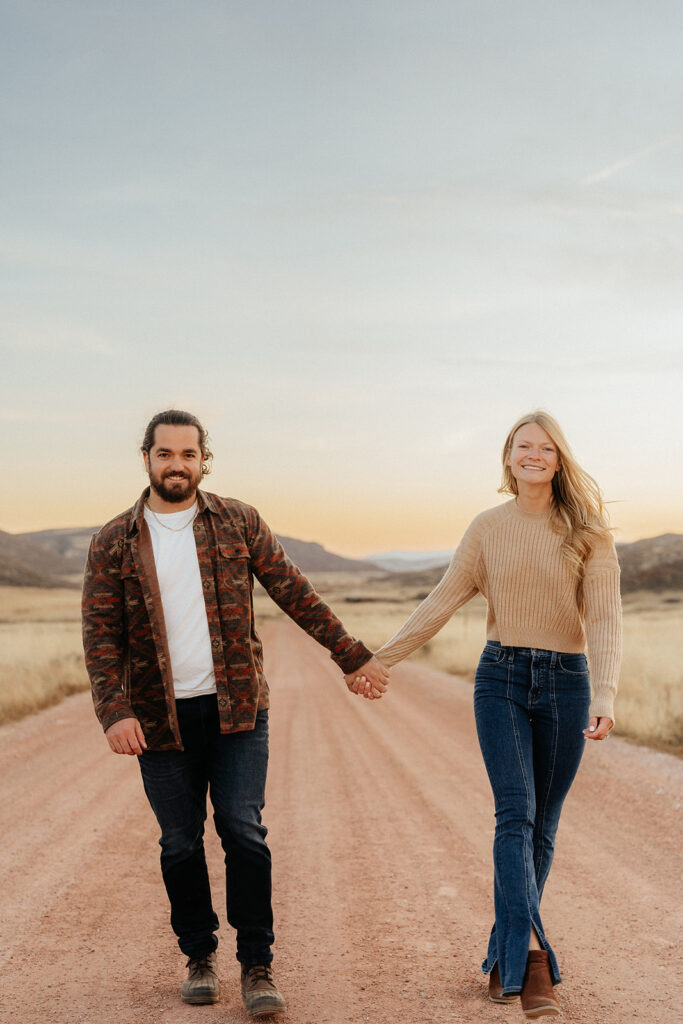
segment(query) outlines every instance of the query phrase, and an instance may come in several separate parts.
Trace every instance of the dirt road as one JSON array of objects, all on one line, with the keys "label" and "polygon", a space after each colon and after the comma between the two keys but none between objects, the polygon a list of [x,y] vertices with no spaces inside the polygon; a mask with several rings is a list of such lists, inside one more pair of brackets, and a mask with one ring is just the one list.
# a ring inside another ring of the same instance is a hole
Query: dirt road
[{"label": "dirt road", "polygon": [[[395,669],[391,693],[380,702],[351,697],[327,654],[292,625],[270,621],[263,630],[272,695],[271,758],[266,815],[274,861],[277,976],[290,1005],[282,1024],[329,1024],[522,1021],[521,1009],[488,1003],[479,967],[491,918],[492,803],[474,732],[470,684],[412,664]],[[168,909],[159,874],[156,824],[145,800],[135,759],[110,755],[92,712],[89,696],[83,693],[46,712],[0,730],[0,864],[2,973],[0,977],[1,1024],[244,1024],[232,932],[223,924],[219,949],[222,998],[214,1007],[186,1007],[177,998],[185,967],[168,924]],[[589,747],[561,823],[556,860],[544,901],[544,920],[563,969],[564,983],[558,990],[566,1021],[657,1024],[681,1019],[677,935],[680,931],[680,867],[678,817],[683,766],[679,760],[613,739]],[[213,833],[206,842],[219,915],[224,919],[220,848]]]}]

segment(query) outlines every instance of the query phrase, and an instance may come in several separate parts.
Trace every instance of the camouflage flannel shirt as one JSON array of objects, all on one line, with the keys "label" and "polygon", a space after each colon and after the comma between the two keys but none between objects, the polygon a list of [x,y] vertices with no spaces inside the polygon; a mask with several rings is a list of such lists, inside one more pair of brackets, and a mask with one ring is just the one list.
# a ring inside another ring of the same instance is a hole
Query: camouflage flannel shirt
[{"label": "camouflage flannel shirt", "polygon": [[[269,690],[263,671],[262,645],[255,629],[252,594],[254,575],[274,601],[302,628],[329,651],[343,672],[353,672],[372,656],[372,652],[346,632],[342,624],[287,555],[279,542],[253,506],[198,490],[198,513],[193,525],[212,649],[221,733],[253,730],[257,711],[269,707]],[[105,731],[118,720],[135,716],[141,724],[149,749],[182,749],[161,599],[149,529],[143,515],[148,488],[131,508],[108,523],[92,539],[87,561],[82,600],[84,652],[97,716]]]}]

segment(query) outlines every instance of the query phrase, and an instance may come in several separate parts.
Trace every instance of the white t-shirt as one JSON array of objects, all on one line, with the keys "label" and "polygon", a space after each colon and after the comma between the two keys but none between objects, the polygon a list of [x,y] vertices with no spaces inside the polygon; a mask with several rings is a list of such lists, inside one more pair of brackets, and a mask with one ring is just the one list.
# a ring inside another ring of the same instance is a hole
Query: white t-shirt
[{"label": "white t-shirt", "polygon": [[196,516],[197,502],[191,508],[172,513],[153,513],[145,506],[144,515],[150,530],[156,569],[162,601],[175,695],[177,700],[216,692],[211,644],[194,534],[191,524]]}]

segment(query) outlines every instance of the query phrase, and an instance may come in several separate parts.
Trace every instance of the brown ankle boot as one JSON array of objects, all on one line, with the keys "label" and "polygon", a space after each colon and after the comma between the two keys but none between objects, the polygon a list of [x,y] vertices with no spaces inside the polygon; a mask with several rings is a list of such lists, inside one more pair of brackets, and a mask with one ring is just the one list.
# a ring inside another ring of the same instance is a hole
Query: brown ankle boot
[{"label": "brown ankle boot", "polygon": [[191,1004],[213,1004],[219,1000],[219,983],[216,971],[216,952],[214,951],[198,958],[189,958],[187,962],[188,975],[181,988],[181,997],[183,1002]]},{"label": "brown ankle boot", "polygon": [[253,1017],[261,1017],[286,1012],[286,1003],[284,998],[277,988],[274,981],[272,968],[270,964],[247,966],[241,965],[241,986],[242,996],[248,1016]]},{"label": "brown ankle boot", "polygon": [[489,975],[488,992],[489,999],[496,1003],[507,1003],[517,1000],[517,995],[503,995],[498,965],[497,961]]},{"label": "brown ankle boot", "polygon": [[527,964],[521,994],[522,1007],[527,1018],[532,1019],[545,1015],[556,1015],[560,1013],[560,1008],[554,995],[547,950],[529,950]]}]

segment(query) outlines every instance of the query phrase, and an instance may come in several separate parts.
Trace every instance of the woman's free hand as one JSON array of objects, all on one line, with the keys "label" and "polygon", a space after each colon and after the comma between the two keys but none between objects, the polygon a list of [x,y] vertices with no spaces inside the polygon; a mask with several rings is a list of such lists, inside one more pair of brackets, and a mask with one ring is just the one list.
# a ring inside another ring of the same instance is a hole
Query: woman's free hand
[{"label": "woman's free hand", "polygon": [[614,725],[613,720],[607,717],[592,717],[589,721],[589,728],[583,731],[584,736],[588,739],[597,740],[603,740],[608,736]]}]

